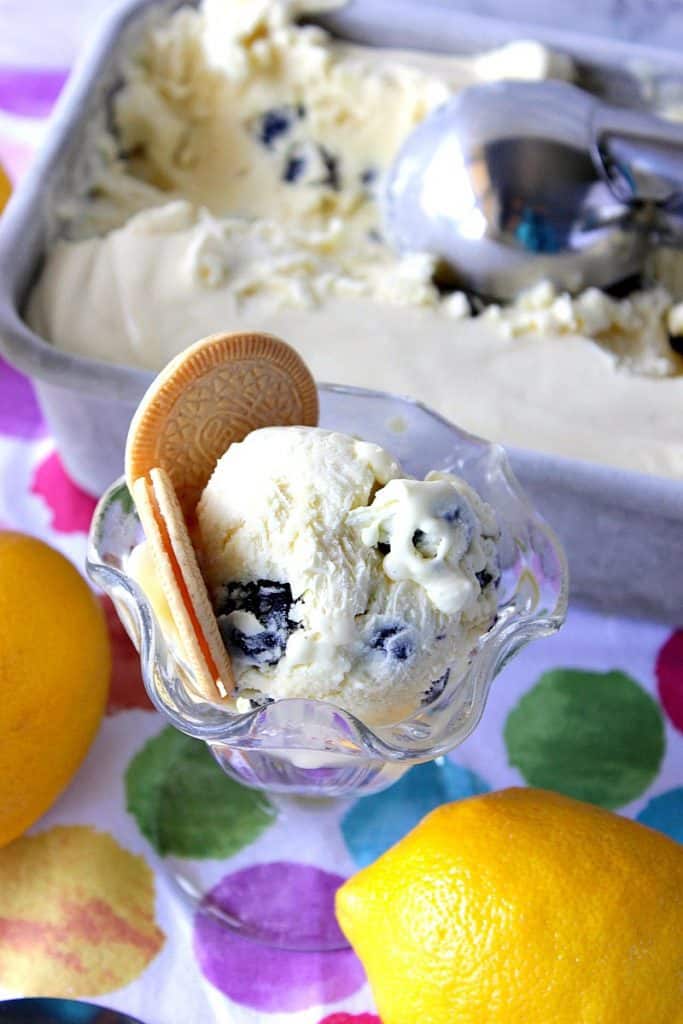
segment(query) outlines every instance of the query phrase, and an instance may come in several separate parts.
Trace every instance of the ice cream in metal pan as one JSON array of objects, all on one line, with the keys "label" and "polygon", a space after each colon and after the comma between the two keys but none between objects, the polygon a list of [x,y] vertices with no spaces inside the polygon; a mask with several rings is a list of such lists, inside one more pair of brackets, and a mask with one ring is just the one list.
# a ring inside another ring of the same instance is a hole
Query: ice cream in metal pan
[{"label": "ice cream in metal pan", "polygon": [[524,75],[568,77],[572,65],[534,44],[519,45],[472,63],[461,58],[349,45],[313,26],[294,24],[294,8],[274,1],[262,4],[206,3],[200,11],[181,9],[154,31],[144,32],[122,68],[123,83],[111,103],[114,132],[98,138],[87,192],[60,206],[61,230],[27,309],[32,328],[65,352],[155,371],[195,339],[230,324],[237,329],[259,329],[292,338],[317,378],[413,395],[478,435],[511,444],[672,477],[683,476],[683,447],[677,418],[683,396],[683,358],[676,349],[679,254],[657,259],[665,286],[647,287],[618,300],[591,287],[574,298],[545,283],[504,306],[493,305],[474,317],[465,294],[440,280],[434,256],[424,253],[397,256],[382,236],[377,197],[385,173],[406,137],[433,109],[474,82]]},{"label": "ice cream in metal pan", "polygon": [[[473,648],[496,620],[500,571],[498,545],[500,533],[494,512],[461,477],[448,473],[429,472],[423,481],[407,478],[396,459],[377,445],[311,425],[292,425],[298,413],[303,424],[318,413],[309,400],[309,383],[291,349],[276,340],[252,335],[240,350],[228,336],[197,343],[159,376],[133,419],[128,445],[127,476],[147,538],[131,555],[129,571],[140,581],[169,637],[190,664],[201,696],[210,701],[232,701],[237,711],[287,697],[327,700],[369,724],[396,722],[434,700],[466,674]],[[247,414],[256,430],[234,415],[229,377],[240,376],[245,355],[254,363],[257,345],[263,386],[254,391]],[[268,389],[283,388],[280,371],[289,356],[294,401],[275,402]]]}]

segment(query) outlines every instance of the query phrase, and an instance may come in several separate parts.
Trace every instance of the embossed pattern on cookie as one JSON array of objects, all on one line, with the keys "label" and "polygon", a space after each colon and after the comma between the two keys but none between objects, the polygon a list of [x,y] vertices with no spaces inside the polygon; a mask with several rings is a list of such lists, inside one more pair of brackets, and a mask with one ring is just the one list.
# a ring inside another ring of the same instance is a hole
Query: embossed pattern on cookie
[{"label": "embossed pattern on cookie", "polygon": [[185,514],[192,515],[200,495],[218,459],[233,442],[240,441],[251,431],[260,427],[279,425],[316,425],[318,420],[318,399],[314,381],[302,360],[290,346],[271,334],[218,334],[198,342],[175,359],[161,372],[144,397],[131,423],[126,453],[126,475],[129,487],[153,467],[160,466],[169,474]]}]

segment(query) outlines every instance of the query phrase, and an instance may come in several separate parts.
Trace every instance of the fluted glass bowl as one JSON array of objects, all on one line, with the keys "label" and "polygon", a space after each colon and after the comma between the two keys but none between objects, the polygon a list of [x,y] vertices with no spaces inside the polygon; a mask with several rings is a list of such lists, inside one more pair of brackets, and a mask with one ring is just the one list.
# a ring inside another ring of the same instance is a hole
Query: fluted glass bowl
[{"label": "fluted glass bowl", "polygon": [[144,535],[125,482],[117,481],[100,500],[91,528],[86,569],[95,583],[108,593],[140,654],[144,683],[154,705],[178,729],[207,743],[224,771],[247,785],[276,792],[313,796],[338,796],[374,792],[390,784],[413,764],[437,758],[461,743],[479,723],[492,681],[509,659],[528,642],[557,631],[566,614],[568,578],[565,556],[556,536],[534,509],[512,472],[503,448],[467,434],[422,405],[407,399],[357,388],[321,386],[321,425],[378,443],[399,459],[408,474],[420,478],[431,469],[451,471],[463,476],[495,510],[501,530],[501,570],[497,619],[471,652],[465,671],[452,672],[448,685],[437,698],[398,723],[372,728],[346,711],[322,700],[284,699],[244,712],[205,702],[194,692],[190,670],[162,633],[146,595],[126,571],[127,557]]}]

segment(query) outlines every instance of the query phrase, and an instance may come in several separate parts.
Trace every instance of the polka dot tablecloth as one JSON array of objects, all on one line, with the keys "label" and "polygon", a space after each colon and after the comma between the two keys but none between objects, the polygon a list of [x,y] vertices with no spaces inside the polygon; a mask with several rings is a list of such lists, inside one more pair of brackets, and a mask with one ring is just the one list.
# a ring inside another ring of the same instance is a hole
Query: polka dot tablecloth
[{"label": "polka dot tablecloth", "polygon": [[[325,830],[337,842],[340,866],[334,873],[317,856],[317,836],[290,827],[277,802],[225,778],[203,746],[165,726],[146,700],[135,653],[109,604],[104,604],[115,658],[108,713],[88,758],[69,789],[31,833],[0,851],[0,998],[24,994],[81,996],[128,1012],[151,1024],[220,1021],[308,1024],[378,1024],[361,965],[351,951],[305,953],[266,949],[221,929],[211,913],[190,911],[167,881],[163,868],[164,857],[215,864],[215,882],[205,896],[213,905],[266,925],[276,937],[286,935],[294,917],[299,934],[335,940],[332,895],[342,876],[372,861],[438,804],[516,783],[552,788],[628,815],[683,842],[683,632],[649,622],[620,620],[573,608],[560,635],[526,649],[496,681],[488,708],[477,732],[444,763],[414,768],[386,793],[332,806],[326,813]],[[0,362],[0,527],[21,529],[47,540],[82,567],[93,501],[70,481],[44,425],[29,381]],[[58,71],[0,71],[0,160],[15,180],[23,173],[65,75]]]}]

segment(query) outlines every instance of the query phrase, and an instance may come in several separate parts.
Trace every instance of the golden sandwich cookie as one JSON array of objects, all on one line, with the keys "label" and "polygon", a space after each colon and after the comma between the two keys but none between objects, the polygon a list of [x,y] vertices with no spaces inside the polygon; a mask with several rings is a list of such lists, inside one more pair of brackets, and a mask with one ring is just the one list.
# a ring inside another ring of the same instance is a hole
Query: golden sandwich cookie
[{"label": "golden sandwich cookie", "polygon": [[317,425],[318,403],[316,385],[304,362],[290,346],[274,336],[258,333],[216,334],[194,344],[168,364],[146,392],[133,418],[128,434],[125,462],[127,484],[133,496],[176,630],[201,695],[208,700],[226,699],[234,688],[234,677],[188,529],[194,519],[196,504],[218,460],[232,443],[240,441],[253,430],[266,426]]}]

